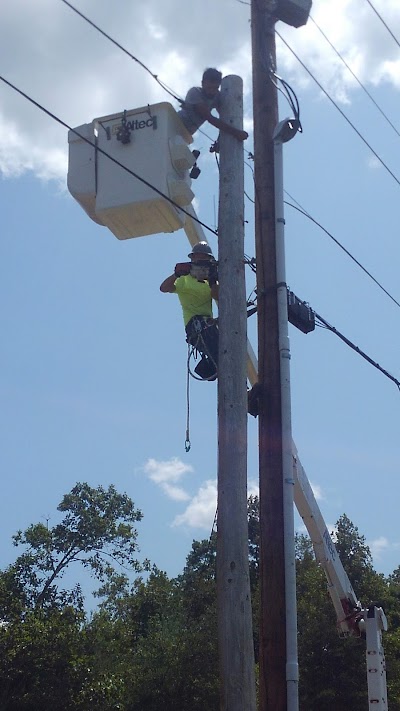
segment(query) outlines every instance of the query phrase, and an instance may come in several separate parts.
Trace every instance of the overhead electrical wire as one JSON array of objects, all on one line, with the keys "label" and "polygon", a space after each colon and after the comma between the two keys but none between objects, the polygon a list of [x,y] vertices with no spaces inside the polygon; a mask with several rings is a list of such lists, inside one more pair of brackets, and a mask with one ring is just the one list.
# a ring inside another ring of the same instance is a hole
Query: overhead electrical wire
[{"label": "overhead electrical wire", "polygon": [[[279,92],[281,92],[287,101],[294,115],[293,117],[298,123],[297,131],[302,133],[302,127],[300,119],[300,108],[298,99],[296,94],[292,87],[281,77],[272,69],[269,74],[271,80],[274,85]],[[279,85],[274,79],[281,83],[283,90]]]},{"label": "overhead electrical wire", "polygon": [[350,252],[322,225],[307,212],[301,208],[285,200],[285,204],[296,210],[308,218],[332,239],[350,258],[390,299],[400,308],[400,302],[395,299],[383,286]]},{"label": "overhead electrical wire", "polygon": [[[394,382],[400,391],[400,381],[398,380],[371,358],[363,351],[340,332],[319,315],[314,312],[316,318],[324,327],[328,329],[340,338],[345,343],[377,369]],[[303,214],[323,230],[375,283],[399,308],[400,304],[356,258],[330,233],[297,203],[298,207],[286,201],[284,202]],[[282,83],[286,92],[286,97],[299,123],[299,130],[301,130],[301,125],[299,117],[300,113],[299,105],[296,94],[292,88],[272,71],[271,74]],[[255,269],[255,260],[251,260],[250,268]],[[254,180],[255,191],[257,197],[257,190],[255,181]],[[250,165],[246,163],[251,169],[254,177],[254,171]],[[250,263],[247,258],[246,263]]]},{"label": "overhead electrical wire", "polygon": [[[293,196],[286,190],[283,190],[286,194],[296,205],[293,204],[285,200],[285,203],[305,216],[309,219],[332,239],[350,258],[385,294],[400,308],[400,302],[396,300],[384,286],[363,266],[361,262],[354,257],[349,250],[347,250],[341,242],[336,238],[321,224],[307,212]],[[249,167],[252,172],[254,181],[254,171],[251,165],[246,160],[244,164]],[[245,193],[246,197],[252,202],[255,202]],[[252,154],[249,154],[249,158],[252,159]]]},{"label": "overhead electrical wire", "polygon": [[279,32],[275,32],[284,44],[298,61],[324,94],[340,113],[346,121],[356,133],[377,159],[400,187],[400,180],[393,172],[369,143],[338,105],[314,75],[303,62],[297,54],[280,34]]},{"label": "overhead electrical wire", "polygon": [[[72,132],[124,170],[158,194],[179,210],[191,218],[210,232],[217,235],[218,233],[200,220],[189,213],[150,183],[82,135],[53,113],[47,109],[0,74],[0,80],[58,123]],[[61,0],[69,7],[142,67],[157,81],[162,88],[180,103],[183,102],[167,86],[159,80],[157,75],[152,73],[149,68],[93,22],[66,0]],[[376,157],[400,186],[400,182],[397,178],[338,106],[327,92],[281,35],[277,32],[279,37],[321,89]],[[319,324],[331,331],[371,364],[395,383],[400,391],[400,382],[366,354],[318,314],[314,312]],[[352,256],[350,252],[319,223],[303,209],[285,201],[288,205],[302,213],[329,235],[333,240],[389,297],[394,303],[400,307],[400,303],[365,269],[361,263]],[[273,72],[275,78],[281,82],[285,90],[285,95],[297,118],[299,117],[299,107],[296,95],[289,85],[280,77]],[[366,1],[376,13],[397,43],[400,48],[400,43],[369,0]],[[317,27],[360,84],[364,88],[350,68],[314,21]],[[395,130],[395,128],[370,95],[366,92]],[[215,523],[215,518],[211,534],[212,535]],[[293,100],[294,95],[297,106]]]},{"label": "overhead electrical wire", "polygon": [[84,136],[74,129],[61,119],[47,109],[9,81],[4,77],[0,75],[0,80],[3,82],[58,123],[71,131],[85,142],[114,163],[158,194],[166,200],[180,211],[185,214],[213,234],[217,235],[216,231],[188,212],[169,197],[145,179],[127,167],[98,146],[97,146]]},{"label": "overhead electrical wire", "polygon": [[[299,205],[299,208],[285,200],[288,205],[302,213],[312,221],[324,231],[374,282],[399,308],[400,304],[382,285],[341,243],[327,230]],[[294,91],[287,82],[277,75],[272,66],[269,71],[269,75],[280,81],[283,86],[285,91],[281,90],[279,86],[271,79],[278,90],[282,91],[287,99],[297,120],[299,121],[299,131],[302,130],[300,119],[300,111],[298,99]],[[246,163],[252,170],[254,180],[254,171],[250,165]],[[247,194],[246,197],[251,200]],[[291,49],[288,44],[288,49]],[[346,119],[348,118],[343,114]],[[327,94],[330,99],[331,97]]]},{"label": "overhead electrical wire", "polygon": [[[180,104],[184,105],[184,100],[178,96],[174,90],[173,90],[166,84],[159,79],[158,75],[153,73],[146,65],[116,40],[103,30],[93,21],[79,10],[67,0],[60,0],[101,34],[129,57],[141,66],[162,88]],[[214,140],[199,127],[198,131],[211,141]]]},{"label": "overhead electrical wire", "polygon": [[[156,80],[163,89],[179,102],[183,101],[173,93],[169,89],[147,66],[75,7],[67,0],[60,0],[122,51],[135,61]],[[285,201],[288,205],[302,213],[323,230],[377,285],[400,308],[400,304],[360,262],[330,233],[297,203],[299,207]],[[155,191],[180,210],[191,217],[206,229],[216,235],[218,232],[188,213],[180,206],[140,176],[129,169],[97,146],[96,149],[133,176]],[[273,77],[283,85],[284,91],[276,85],[279,90],[285,95],[299,123],[301,131],[299,102],[293,89],[284,79],[272,71]],[[95,146],[89,140],[82,136],[67,124],[0,75],[1,80],[60,124],[77,134],[81,138],[91,145]],[[351,69],[312,17],[310,18],[343,62],[398,134],[397,130],[382,111],[373,98],[358,79]],[[280,38],[294,55],[322,90],[343,115],[353,128],[355,128],[333,100],[278,32]],[[375,153],[359,132],[355,129],[367,146]],[[379,15],[371,3],[367,0],[375,12]],[[246,195],[250,201],[254,202],[250,197]],[[295,202],[293,197],[289,196]],[[375,154],[378,159],[379,155]]]},{"label": "overhead electrical wire", "polygon": [[[367,275],[399,308],[400,304],[383,286],[337,239],[297,203],[299,207],[285,201],[288,205],[302,213],[323,230]],[[280,81],[284,88],[286,97],[294,113],[295,117],[299,122],[299,130],[302,131],[300,120],[300,109],[298,100],[296,94],[290,85],[280,77],[276,73],[273,67],[269,67],[269,75]],[[305,68],[327,96],[334,104],[366,144],[378,158],[386,168],[387,167],[364,138],[337,105],[308,69],[285,41],[277,32],[278,35],[302,65]],[[400,181],[388,170],[400,186]],[[279,91],[280,87],[271,79]],[[246,163],[252,170],[254,180],[254,171],[250,165]],[[331,44],[326,36],[322,33],[329,43]],[[391,124],[396,132],[398,130]],[[338,51],[331,45],[335,49],[336,53]]]},{"label": "overhead electrical wire", "polygon": [[369,5],[378,17],[387,30],[394,40],[399,47],[400,49],[400,42],[396,36],[394,34],[388,25],[374,6],[370,0],[366,0]]},{"label": "overhead electrical wire", "polygon": [[[389,379],[394,382],[400,391],[400,381],[392,375],[385,369],[337,329],[326,321],[325,319],[312,309],[307,302],[298,300],[299,302],[306,306],[313,314],[315,318],[315,324],[330,331],[340,338],[343,342]],[[246,262],[254,271],[256,267],[255,259],[246,258]],[[249,310],[247,314],[249,316],[257,311],[257,306],[254,308]],[[256,304],[257,298],[252,301],[248,300],[248,304]]]},{"label": "overhead electrical wire", "polygon": [[365,86],[361,81],[341,54],[332,43],[324,32],[312,16],[310,14],[309,18],[336,54],[356,81],[366,94],[381,114],[389,124],[400,138],[400,132],[392,122]]},{"label": "overhead electrical wire", "polygon": [[102,29],[67,0],[60,0],[66,5],[100,33],[110,41],[129,57],[140,65],[145,71],[149,73],[152,78],[168,93],[176,100],[180,103],[183,103],[183,100],[176,96],[169,87],[160,80],[157,75],[152,72],[147,66],[130,52],[122,45],[114,39],[106,32]]},{"label": "overhead electrical wire", "polygon": [[[284,192],[293,200],[297,203],[298,207],[286,201],[283,202],[304,215],[323,230],[374,282],[399,308],[400,304],[364,266],[329,232],[308,213],[300,205],[286,190]],[[400,381],[393,376],[357,346],[353,343],[334,327],[332,326],[318,314],[314,312],[315,317],[320,322],[316,325],[321,325],[339,337],[342,341],[356,352],[374,367],[395,383],[400,391]],[[245,263],[249,265],[254,272],[256,268],[256,260],[245,257]],[[245,161],[245,163],[252,171],[256,196],[257,198],[257,188],[254,177],[254,171],[251,165]],[[248,314],[254,313],[257,307],[254,308]],[[254,157],[249,153],[249,159]],[[293,104],[291,105],[296,114]],[[293,91],[294,96],[298,99]]]},{"label": "overhead electrical wire", "polygon": [[[183,104],[183,99],[180,98],[147,67],[143,62],[136,57],[123,46],[67,0],[60,0],[106,38],[133,60],[139,64],[157,83],[179,103]],[[310,71],[279,33],[276,33],[287,47],[310,75],[320,88],[339,111],[383,166],[396,181],[400,186],[400,181],[352,123]],[[361,83],[341,56],[328,39],[316,22],[311,18],[314,23],[350,71],[366,92],[377,107],[399,136],[400,134],[390,120]],[[286,90],[286,93],[282,92],[286,97],[295,113],[296,118],[299,120],[299,131],[303,130],[302,129],[299,117],[299,113],[297,113],[288,89],[292,92],[298,105],[297,98],[290,86],[280,77],[273,70],[272,72],[276,79],[280,81]],[[199,131],[210,140],[213,139],[200,128]],[[379,17],[384,22],[371,3],[367,0]],[[390,33],[390,28],[384,23]],[[278,85],[278,90],[282,91]],[[392,35],[396,41],[398,40]]]},{"label": "overhead electrical wire", "polygon": [[323,325],[323,327],[329,330],[336,335],[347,345],[356,352],[362,357],[369,363],[397,385],[397,386],[400,391],[400,381],[397,379],[375,361],[357,346],[346,337],[334,327],[330,324],[318,314],[314,311],[315,318],[322,323],[316,325]]}]

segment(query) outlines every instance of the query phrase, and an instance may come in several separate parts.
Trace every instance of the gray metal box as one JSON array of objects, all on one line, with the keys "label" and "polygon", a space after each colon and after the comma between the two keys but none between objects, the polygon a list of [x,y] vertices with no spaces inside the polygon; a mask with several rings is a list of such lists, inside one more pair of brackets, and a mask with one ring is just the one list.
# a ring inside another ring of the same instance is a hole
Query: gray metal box
[{"label": "gray metal box", "polygon": [[293,27],[299,27],[306,24],[311,10],[312,0],[278,0],[277,4],[276,15],[278,19]]}]

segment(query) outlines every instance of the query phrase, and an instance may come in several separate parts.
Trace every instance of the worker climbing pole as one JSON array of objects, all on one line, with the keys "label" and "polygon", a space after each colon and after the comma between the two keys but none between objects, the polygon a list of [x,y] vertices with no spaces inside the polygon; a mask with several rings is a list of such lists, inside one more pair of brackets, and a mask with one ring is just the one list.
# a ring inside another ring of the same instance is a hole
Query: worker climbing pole
[{"label": "worker climbing pole", "polygon": [[161,293],[176,293],[181,303],[187,343],[191,349],[201,354],[202,358],[194,370],[201,380],[213,380],[217,379],[218,359],[218,344],[219,338],[217,322],[213,317],[212,300],[218,301],[218,281],[217,264],[213,256],[212,251],[207,242],[198,242],[188,255],[192,262],[178,263],[175,267],[174,273],[165,279],[160,286]]}]

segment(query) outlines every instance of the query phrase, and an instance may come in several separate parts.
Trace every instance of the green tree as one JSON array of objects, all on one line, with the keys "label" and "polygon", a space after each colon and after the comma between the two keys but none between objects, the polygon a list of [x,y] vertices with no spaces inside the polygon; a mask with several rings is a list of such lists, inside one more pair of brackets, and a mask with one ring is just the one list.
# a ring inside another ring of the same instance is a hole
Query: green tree
[{"label": "green tree", "polygon": [[77,483],[70,493],[65,495],[57,510],[65,514],[61,522],[53,527],[48,527],[41,523],[33,524],[23,532],[19,531],[13,538],[15,546],[23,546],[27,549],[17,559],[9,571],[22,586],[28,605],[38,607],[69,604],[79,604],[79,588],[67,593],[59,590],[58,583],[68,567],[73,563],[79,563],[103,584],[119,575],[118,567],[123,566],[138,571],[141,567],[136,559],[137,551],[137,532],[134,526],[142,517],[142,513],[134,507],[132,500],[125,494],[119,494],[113,485],[106,490],[102,487],[92,488],[86,483]]},{"label": "green tree", "polygon": [[48,711],[69,711],[75,708],[75,701],[87,674],[87,668],[83,658],[82,629],[83,614],[71,607],[62,610],[54,609],[45,613],[35,610],[26,611],[22,620],[16,620],[0,627],[0,710],[5,711]]},{"label": "green tree", "polygon": [[[63,499],[57,509],[63,514],[62,522],[50,528],[40,523],[32,525],[24,532],[18,532],[14,538],[15,545],[25,547],[24,551],[8,569],[0,573],[0,706],[1,711],[85,711],[92,707],[102,711],[111,711],[124,708],[123,702],[127,672],[121,660],[125,661],[123,635],[115,634],[123,623],[103,620],[94,633],[83,612],[83,596],[78,583],[70,591],[59,588],[62,576],[70,565],[77,563],[85,568],[107,589],[125,588],[126,576],[120,572],[120,567],[136,571],[142,569],[137,560],[137,533],[135,525],[143,517],[126,494],[119,494],[112,485],[106,490],[101,487],[94,488],[80,482]],[[108,666],[102,661],[97,647],[106,653],[115,652]],[[101,637],[102,645],[96,643]]]},{"label": "green tree", "polygon": [[365,537],[359,533],[358,529],[344,513],[338,520],[336,527],[335,543],[339,556],[354,589],[358,597],[364,606],[368,606],[371,601],[378,602],[386,596],[387,586],[383,575],[376,573],[373,566],[371,551],[366,543]]},{"label": "green tree", "polygon": [[[122,708],[132,711],[144,709],[154,711],[161,708],[166,711],[182,707],[178,688],[183,677],[180,662],[185,634],[182,628],[182,610],[181,597],[175,580],[170,580],[165,573],[153,567],[147,579],[137,578],[129,590],[127,584],[114,588],[110,597],[101,603],[99,612],[95,614],[88,627],[88,636],[92,641],[90,653],[94,679],[120,679],[123,703]],[[85,697],[93,703],[95,699],[91,690]]]},{"label": "green tree", "polygon": [[[0,703],[0,711],[86,711],[92,707],[100,711],[192,711],[219,711],[216,584],[216,533],[209,540],[193,541],[183,573],[173,580],[154,566],[146,577],[137,577],[132,584],[121,565],[139,572],[135,524],[142,516],[127,496],[118,494],[113,487],[92,489],[86,484],[78,484],[58,507],[64,516],[60,524],[51,529],[39,523],[16,535],[15,544],[26,548],[13,565],[0,574]],[[364,638],[341,639],[337,632],[336,618],[323,570],[316,562],[309,537],[296,536],[296,551],[301,711],[335,711],[339,708],[363,711],[368,706]],[[391,711],[400,711],[400,567],[387,579],[375,572],[368,546],[348,517],[342,516],[337,523],[335,543],[343,564],[363,607],[375,601],[384,607],[390,626],[384,637],[388,674],[389,704]],[[99,580],[99,608],[88,621],[83,610],[83,598],[78,584],[71,590],[60,590],[61,575],[71,563],[81,563]],[[248,503],[249,533],[249,555],[256,653],[258,644],[259,600],[259,498],[251,496]]]},{"label": "green tree", "polygon": [[[300,708],[305,711],[333,711],[338,708],[350,708],[354,711],[363,711],[368,705],[366,676],[365,639],[356,637],[340,638],[336,629],[336,617],[327,588],[325,574],[315,561],[311,543],[307,536],[298,536],[297,541],[297,581],[300,679]],[[337,522],[335,542],[340,558],[352,585],[363,606],[367,607],[373,600],[386,607],[387,595],[387,584],[382,576],[373,570],[371,553],[363,538],[347,516],[342,515]],[[383,642],[387,644],[387,635]]]},{"label": "green tree", "polygon": [[[145,581],[138,577],[130,589],[125,585],[111,591],[111,597],[102,601],[100,614],[95,615],[91,624],[91,631],[100,630],[105,618],[113,625],[113,637],[123,655],[122,665],[126,672],[125,701],[128,711],[174,711],[178,708],[182,711],[201,711],[205,708],[217,711],[219,707],[215,565],[215,535],[209,540],[193,542],[183,573],[175,579],[170,580],[165,573],[154,567]],[[106,655],[99,654],[102,637],[100,632],[95,646],[97,650],[94,665],[105,670],[107,663]]]}]

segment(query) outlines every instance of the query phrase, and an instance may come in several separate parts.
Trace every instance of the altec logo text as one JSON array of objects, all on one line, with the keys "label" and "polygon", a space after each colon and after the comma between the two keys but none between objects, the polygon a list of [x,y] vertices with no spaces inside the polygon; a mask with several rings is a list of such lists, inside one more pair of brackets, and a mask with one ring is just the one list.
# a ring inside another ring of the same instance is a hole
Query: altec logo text
[{"label": "altec logo text", "polygon": [[[155,115],[145,120],[133,119],[129,121],[126,121],[126,128],[131,131],[138,130],[148,127],[152,127],[154,131],[157,130],[157,116]],[[112,125],[112,134],[117,134],[121,127],[121,123]]]}]

